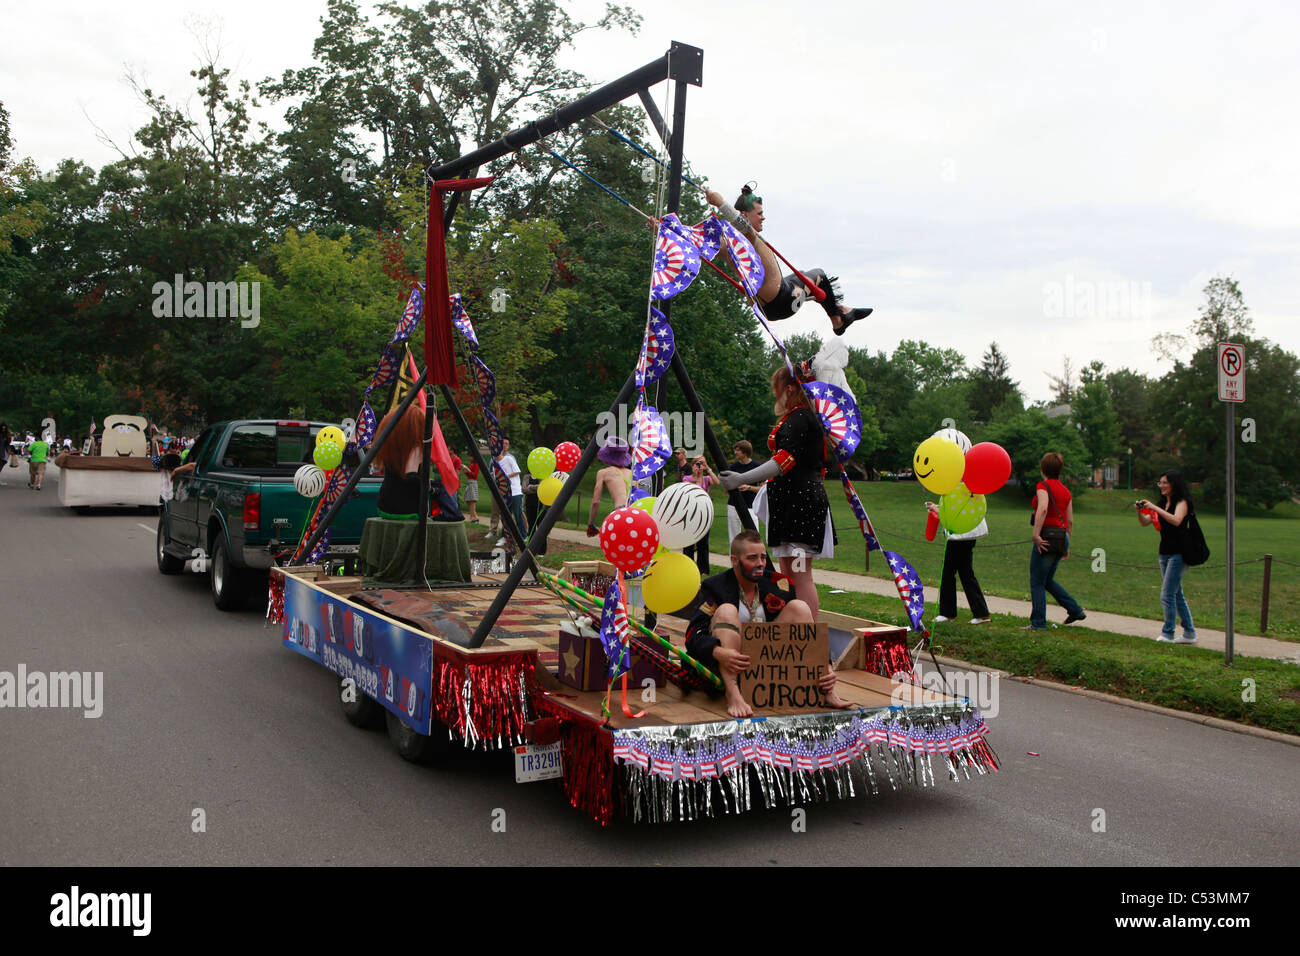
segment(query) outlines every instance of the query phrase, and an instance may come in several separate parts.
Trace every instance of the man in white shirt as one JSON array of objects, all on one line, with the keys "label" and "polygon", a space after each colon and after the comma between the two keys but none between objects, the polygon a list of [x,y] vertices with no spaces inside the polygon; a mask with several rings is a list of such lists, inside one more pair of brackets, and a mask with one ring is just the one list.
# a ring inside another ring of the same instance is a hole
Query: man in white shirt
[{"label": "man in white shirt", "polygon": [[[521,534],[527,536],[528,530],[523,511],[523,494],[520,469],[514,457],[509,453],[510,443],[508,439],[503,439],[502,450],[495,458],[509,482],[509,505],[510,511]],[[504,543],[503,539],[498,544]]]}]

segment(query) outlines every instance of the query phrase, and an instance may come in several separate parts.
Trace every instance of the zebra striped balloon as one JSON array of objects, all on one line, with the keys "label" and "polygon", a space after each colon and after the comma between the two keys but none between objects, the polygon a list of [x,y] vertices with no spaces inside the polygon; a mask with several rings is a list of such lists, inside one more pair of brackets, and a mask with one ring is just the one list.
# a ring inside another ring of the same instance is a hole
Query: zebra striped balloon
[{"label": "zebra striped balloon", "polygon": [[327,479],[324,471],[314,464],[305,464],[295,472],[294,483],[296,490],[302,495],[309,498],[314,498],[318,496],[324,491]]},{"label": "zebra striped balloon", "polygon": [[703,488],[691,483],[681,482],[670,486],[659,496],[653,508],[652,515],[660,531],[660,544],[671,550],[677,550],[693,544],[709,532],[714,518],[714,507],[711,498]]}]

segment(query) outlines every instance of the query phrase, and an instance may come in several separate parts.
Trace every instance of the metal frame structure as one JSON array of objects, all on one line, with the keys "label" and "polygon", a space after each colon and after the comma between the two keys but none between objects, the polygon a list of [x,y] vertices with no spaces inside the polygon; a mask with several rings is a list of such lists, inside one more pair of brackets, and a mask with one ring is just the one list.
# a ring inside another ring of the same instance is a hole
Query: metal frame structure
[{"label": "metal frame structure", "polygon": [[[430,181],[473,177],[485,164],[507,155],[635,95],[640,98],[654,128],[669,148],[669,173],[665,211],[678,212],[682,185],[686,99],[689,86],[702,86],[703,50],[675,41],[663,56],[605,85],[558,110],[502,136],[499,140],[428,171]],[[519,549],[521,559],[515,563],[466,646],[474,649],[482,645],[528,570],[537,576],[536,558],[494,480],[486,482],[499,511],[503,527]],[[309,552],[324,532],[391,431],[391,425],[405,412],[418,390],[423,389],[430,375],[427,365],[388,428],[378,432],[334,507],[326,514],[305,550]],[[561,491],[531,532],[544,541],[599,451],[594,433]],[[671,367],[691,411],[702,417],[706,445],[720,471],[727,466],[724,450],[713,431],[679,353],[674,352]],[[493,474],[479,452],[477,441],[446,383],[439,383],[440,391],[466,440],[467,448],[485,476]],[[676,81],[671,128],[665,121],[648,90],[667,79]],[[423,495],[427,496],[433,410],[427,419],[421,471]],[[632,397],[636,387],[635,371],[620,389],[609,411],[612,416]],[[431,211],[429,229],[450,229],[459,194],[454,192],[444,214],[436,224]],[[418,566],[423,567],[428,512],[427,500],[421,505]],[[754,525],[738,490],[729,494],[746,529]],[[672,299],[661,303],[661,312],[671,318]],[[426,296],[432,295],[432,285],[426,275]],[[662,402],[662,378],[658,394]]]}]

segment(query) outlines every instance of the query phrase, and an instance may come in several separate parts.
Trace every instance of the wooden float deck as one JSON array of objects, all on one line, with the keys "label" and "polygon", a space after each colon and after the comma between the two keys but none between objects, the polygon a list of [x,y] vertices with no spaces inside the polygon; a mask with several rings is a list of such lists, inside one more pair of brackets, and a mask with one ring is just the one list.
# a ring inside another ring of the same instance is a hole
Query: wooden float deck
[{"label": "wooden float deck", "polygon": [[[599,721],[605,691],[580,691],[558,681],[560,628],[577,614],[545,587],[526,578],[508,602],[482,647],[471,650],[456,640],[470,635],[497,595],[504,575],[475,575],[470,587],[382,589],[363,588],[358,578],[317,577],[307,569],[294,568],[286,572],[344,599],[415,629],[469,657],[512,651],[534,651],[538,657],[538,678],[552,703]],[[627,718],[620,709],[618,684],[611,698],[611,729],[730,722],[723,696],[668,684],[657,688],[654,703],[642,702],[640,687],[628,687],[631,710],[646,712],[641,718]],[[842,663],[837,669],[837,693],[847,702],[867,710],[896,706],[956,706],[959,700],[916,685],[900,682]],[[820,616],[842,635],[864,628],[876,632],[903,632],[902,628],[826,612]],[[654,631],[684,650],[687,619],[660,614]],[[760,718],[812,713],[801,709],[772,708],[755,711]]]}]

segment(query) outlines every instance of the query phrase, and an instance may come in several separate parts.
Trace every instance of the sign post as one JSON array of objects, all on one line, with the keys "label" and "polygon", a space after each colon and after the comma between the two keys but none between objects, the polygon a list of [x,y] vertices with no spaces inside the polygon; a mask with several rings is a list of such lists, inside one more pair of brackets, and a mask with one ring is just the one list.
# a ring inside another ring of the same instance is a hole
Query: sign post
[{"label": "sign post", "polygon": [[1235,549],[1235,416],[1234,405],[1245,400],[1245,374],[1244,345],[1219,342],[1217,356],[1218,398],[1226,407],[1225,456],[1226,477],[1225,542],[1225,666],[1231,666],[1233,662],[1234,600],[1235,576],[1234,571]]}]

